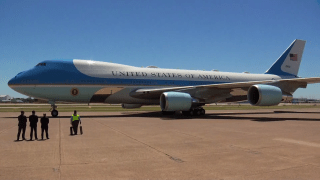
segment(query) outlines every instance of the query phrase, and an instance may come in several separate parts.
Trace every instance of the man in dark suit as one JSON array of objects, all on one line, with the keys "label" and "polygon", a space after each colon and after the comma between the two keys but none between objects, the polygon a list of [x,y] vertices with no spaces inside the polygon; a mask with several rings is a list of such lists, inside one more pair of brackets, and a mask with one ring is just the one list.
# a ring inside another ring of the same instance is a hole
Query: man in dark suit
[{"label": "man in dark suit", "polygon": [[18,122],[19,120],[18,126],[19,126],[18,130],[17,141],[19,141],[20,135],[22,130],[22,139],[25,140],[25,132],[27,123],[27,119],[25,115],[24,116],[24,111],[21,111],[21,115],[19,116],[18,117]]},{"label": "man in dark suit", "polygon": [[32,111],[32,115],[30,117],[29,115],[29,120],[31,129],[30,136],[30,140],[32,140],[33,134],[33,130],[35,134],[35,138],[36,140],[38,139],[37,136],[37,129],[38,117],[39,116],[35,115],[35,111]]},{"label": "man in dark suit", "polygon": [[41,136],[43,141],[43,135],[44,131],[46,131],[46,135],[47,139],[49,139],[48,132],[49,117],[48,119],[46,116],[46,114],[43,114],[43,118],[42,116],[40,123],[41,121],[41,126],[42,132]]}]

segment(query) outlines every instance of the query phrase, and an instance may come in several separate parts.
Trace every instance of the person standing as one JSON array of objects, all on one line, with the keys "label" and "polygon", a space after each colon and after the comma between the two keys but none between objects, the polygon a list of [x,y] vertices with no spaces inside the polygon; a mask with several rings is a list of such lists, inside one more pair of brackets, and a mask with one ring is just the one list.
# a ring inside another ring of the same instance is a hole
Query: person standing
[{"label": "person standing", "polygon": [[77,132],[79,123],[79,121],[81,125],[81,123],[80,116],[78,115],[76,110],[75,109],[74,114],[72,114],[71,118],[71,122],[70,122],[73,128],[75,136],[76,134],[77,136]]},{"label": "person standing", "polygon": [[22,139],[25,140],[25,132],[27,123],[27,119],[25,115],[24,116],[24,111],[21,111],[21,115],[19,116],[18,117],[18,122],[19,120],[18,127],[19,127],[18,130],[17,141],[19,141],[20,135],[22,130]]},{"label": "person standing", "polygon": [[30,140],[32,140],[33,134],[33,130],[35,134],[35,139],[38,140],[37,135],[37,129],[38,117],[39,116],[35,115],[35,111],[32,111],[32,115],[30,117],[29,115],[29,120],[31,129],[30,136]]},{"label": "person standing", "polygon": [[48,130],[49,118],[47,118],[45,113],[44,112],[43,116],[40,121],[41,123],[42,134],[41,135],[42,141],[43,139],[43,134],[45,130],[46,132],[46,138],[49,139]]}]

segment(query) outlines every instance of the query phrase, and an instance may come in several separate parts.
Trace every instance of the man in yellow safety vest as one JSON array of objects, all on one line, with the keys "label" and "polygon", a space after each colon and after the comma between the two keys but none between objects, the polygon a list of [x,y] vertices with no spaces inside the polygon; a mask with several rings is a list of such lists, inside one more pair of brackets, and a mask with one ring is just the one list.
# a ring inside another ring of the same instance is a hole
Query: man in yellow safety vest
[{"label": "man in yellow safety vest", "polygon": [[72,114],[71,119],[71,124],[73,128],[74,132],[74,135],[77,135],[78,125],[80,121],[80,125],[81,123],[80,116],[78,115],[76,110],[75,109],[74,114]]}]

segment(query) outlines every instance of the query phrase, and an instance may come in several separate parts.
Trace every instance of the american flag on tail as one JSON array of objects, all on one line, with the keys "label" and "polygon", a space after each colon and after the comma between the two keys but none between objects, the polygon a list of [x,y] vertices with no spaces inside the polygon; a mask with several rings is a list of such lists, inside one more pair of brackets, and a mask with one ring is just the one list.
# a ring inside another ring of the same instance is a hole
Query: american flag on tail
[{"label": "american flag on tail", "polygon": [[290,60],[293,61],[297,61],[297,54],[290,54]]}]

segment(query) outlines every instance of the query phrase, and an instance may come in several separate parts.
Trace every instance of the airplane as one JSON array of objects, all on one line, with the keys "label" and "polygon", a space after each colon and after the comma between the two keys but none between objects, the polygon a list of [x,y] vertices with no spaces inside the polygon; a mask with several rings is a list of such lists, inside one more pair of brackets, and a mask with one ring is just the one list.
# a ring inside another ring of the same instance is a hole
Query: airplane
[{"label": "airplane", "polygon": [[268,106],[277,105],[281,102],[293,98],[292,94],[299,88],[306,88],[307,84],[320,83],[320,77],[304,78],[298,77],[298,73],[304,48],[306,41],[296,39],[291,44],[284,52],[264,74],[237,73],[214,71],[186,70],[176,69],[164,69],[153,66],[143,67],[139,67],[99,61],[74,59],[68,60],[47,60],[39,63],[31,69],[19,73],[8,82],[8,86],[19,93],[32,97],[48,100],[52,107],[51,116],[58,117],[58,111],[55,103],[60,101],[73,102],[98,103],[121,104],[123,108],[139,108],[144,105],[160,105],[163,114],[172,114],[176,111],[182,111],[182,114],[190,116],[197,115],[205,115],[205,110],[201,107],[205,105],[218,102],[226,102],[249,101],[250,104],[256,106]]}]

